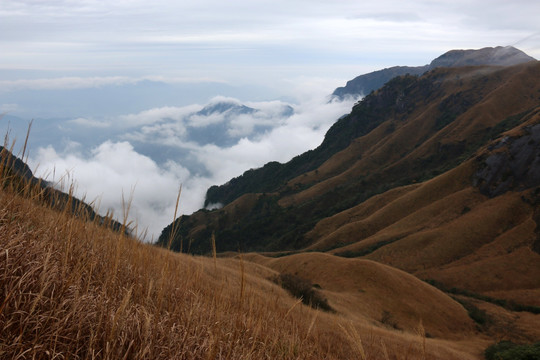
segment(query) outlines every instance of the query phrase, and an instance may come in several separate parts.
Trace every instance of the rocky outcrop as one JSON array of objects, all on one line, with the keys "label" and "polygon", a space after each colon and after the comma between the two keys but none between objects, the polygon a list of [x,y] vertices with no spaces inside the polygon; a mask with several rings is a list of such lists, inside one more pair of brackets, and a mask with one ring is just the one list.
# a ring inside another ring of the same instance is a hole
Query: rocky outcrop
[{"label": "rocky outcrop", "polygon": [[523,128],[525,135],[515,138],[508,136],[503,137],[497,144],[492,146],[490,154],[482,160],[478,171],[475,173],[473,183],[479,188],[482,193],[491,197],[497,196],[511,190],[515,190],[519,191],[540,186],[540,124]]}]

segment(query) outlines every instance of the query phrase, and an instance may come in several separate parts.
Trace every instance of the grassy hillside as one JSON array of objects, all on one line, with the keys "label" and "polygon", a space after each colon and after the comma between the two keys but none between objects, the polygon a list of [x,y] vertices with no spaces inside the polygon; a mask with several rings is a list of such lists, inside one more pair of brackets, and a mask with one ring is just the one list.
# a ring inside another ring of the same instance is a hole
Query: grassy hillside
[{"label": "grassy hillside", "polygon": [[[198,212],[180,220],[180,234],[173,243],[173,249],[204,253],[211,247],[210,238],[215,237],[218,251],[241,249],[260,251],[244,258],[280,272],[289,271],[318,285],[332,307],[348,318],[380,324],[411,333],[420,317],[429,336],[448,339],[465,334],[479,347],[484,336],[491,339],[509,339],[518,343],[539,341],[540,335],[540,159],[540,62],[512,67],[477,67],[433,70],[421,78],[406,77],[395,80],[356,105],[351,114],[337,122],[324,141],[348,144],[328,157],[316,168],[290,179],[270,192],[242,194],[220,210]],[[223,187],[226,192],[252,177],[251,173]]]},{"label": "grassy hillside", "polygon": [[[238,261],[226,261],[180,256],[165,250],[146,245],[98,226],[39,205],[32,199],[25,199],[4,189],[0,194],[0,255],[1,326],[0,353],[2,358],[73,358],[130,359],[215,358],[296,358],[301,354],[307,357],[344,357],[354,354],[345,333],[339,333],[339,327],[309,329],[314,310],[293,308],[295,301],[270,282],[263,280],[270,271]],[[334,336],[340,345],[337,350],[325,346]],[[323,345],[317,343],[319,336]]]},{"label": "grassy hillside", "polygon": [[[183,251],[205,254],[210,251],[209,237],[215,232],[218,251],[275,251],[307,249],[323,239],[312,236],[318,224],[362,204],[372,197],[395,188],[424,182],[448,171],[476,156],[481,149],[506,131],[535,121],[540,100],[540,63],[532,62],[512,67],[484,67],[438,68],[420,77],[407,76],[394,79],[353,107],[351,113],[337,121],[327,133],[323,142],[318,148],[300,155],[287,164],[271,163],[260,169],[252,170],[222,186],[209,189],[207,201],[227,204],[222,209],[211,211],[202,210],[190,216],[182,216],[180,230],[173,242],[172,248],[178,251],[182,242],[191,246],[182,246]],[[166,244],[172,225],[164,229],[159,244]],[[462,178],[458,180],[472,185],[471,178]]]},{"label": "grassy hillside", "polygon": [[[337,311],[349,318],[368,319],[375,322],[384,321],[393,328],[414,332],[421,320],[426,332],[435,337],[459,339],[474,333],[474,324],[463,307],[444,293],[411,275],[391,267],[373,261],[358,259],[346,259],[322,253],[306,253],[271,259],[251,254],[246,255],[246,259],[262,264],[281,273],[288,272],[310,280],[318,285]],[[363,309],[355,309],[354,304],[362,304]],[[382,320],[385,316],[392,319]]]},{"label": "grassy hillside", "polygon": [[[223,258],[192,257],[141,243],[122,232],[115,232],[68,210],[51,209],[42,199],[42,187],[13,186],[19,179],[11,178],[0,191],[0,358],[5,359],[247,359],[476,359],[491,340],[482,335],[477,335],[462,306],[443,293],[405,273],[380,264],[354,261],[328,255],[295,260],[290,265],[277,261],[254,263],[251,255]],[[292,264],[307,262],[316,267],[329,259],[344,266],[318,280],[335,312],[324,312],[305,305],[270,280],[280,272],[302,272]],[[411,299],[401,306],[398,284],[410,284],[404,298]],[[347,281],[348,269],[366,273]],[[452,324],[445,319],[452,313],[460,319]],[[331,277],[344,279],[331,286]],[[384,294],[387,299],[380,304],[376,299]]]}]

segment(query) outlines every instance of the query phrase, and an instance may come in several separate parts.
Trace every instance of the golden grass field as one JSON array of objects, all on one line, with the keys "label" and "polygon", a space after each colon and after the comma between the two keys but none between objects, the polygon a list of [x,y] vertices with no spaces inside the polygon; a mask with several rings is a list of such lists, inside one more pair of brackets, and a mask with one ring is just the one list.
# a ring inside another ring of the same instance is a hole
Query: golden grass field
[{"label": "golden grass field", "polygon": [[[13,179],[4,179],[0,196],[0,358],[5,359],[442,359],[478,359],[483,349],[493,341],[478,332],[462,307],[445,294],[405,272],[368,260],[343,259],[329,254],[309,253],[274,260],[251,254],[236,254],[234,258],[196,257],[170,252],[73,216],[69,212],[54,210],[42,204],[40,190],[13,185]],[[279,272],[295,272],[319,283],[336,313],[323,312],[303,304],[269,279]],[[388,312],[386,321],[380,318],[384,311]]]}]

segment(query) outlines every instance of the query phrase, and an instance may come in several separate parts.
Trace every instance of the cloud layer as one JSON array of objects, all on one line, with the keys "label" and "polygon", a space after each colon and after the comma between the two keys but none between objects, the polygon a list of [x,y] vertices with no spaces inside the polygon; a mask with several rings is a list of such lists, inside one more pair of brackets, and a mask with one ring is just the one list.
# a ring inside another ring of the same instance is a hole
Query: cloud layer
[{"label": "cloud layer", "polygon": [[46,78],[7,80],[0,80],[0,93],[24,90],[65,90],[76,89],[99,88],[106,86],[111,86],[134,85],[146,81],[158,82],[168,84],[184,84],[210,82],[218,82],[208,78],[171,78],[160,76],[133,77],[123,76],[106,76],[104,77],[68,77]]},{"label": "cloud layer", "polygon": [[436,56],[452,48],[476,48],[486,46],[519,44],[523,50],[536,57],[540,57],[538,14],[540,10],[540,3],[534,0],[504,1],[467,1],[463,0],[430,2],[416,0],[405,3],[394,0],[386,0],[368,3],[351,0],[332,2],[318,0],[230,1],[204,0],[193,2],[167,0],[139,1],[20,0],[0,2],[0,46],[2,50],[0,69],[27,69],[74,73],[139,75],[159,74],[168,77],[210,77],[233,81],[270,83],[298,75],[312,76],[317,75],[351,78],[362,69],[394,65],[423,65]]},{"label": "cloud layer", "polygon": [[[78,118],[63,124],[79,129],[109,126],[116,129],[117,135],[88,149],[73,141],[60,149],[50,146],[39,148],[30,161],[31,166],[38,169],[37,175],[42,176],[57,184],[67,186],[73,181],[76,185],[76,195],[91,201],[96,198],[102,213],[112,208],[117,216],[122,217],[123,202],[133,190],[131,220],[139,225],[139,232],[147,227],[149,234],[147,240],[156,239],[165,225],[172,221],[178,187],[182,185],[180,213],[189,214],[203,207],[205,191],[212,185],[221,184],[251,168],[259,167],[270,161],[287,161],[294,156],[319,145],[328,129],[335,120],[350,110],[351,102],[341,102],[328,103],[326,97],[315,97],[301,104],[294,105],[294,113],[282,111],[293,106],[277,101],[241,104],[237,99],[219,97],[214,99],[205,106],[170,107],[153,109],[108,120],[93,121]],[[197,142],[188,136],[194,124],[198,128],[207,130],[219,124],[225,132],[231,132],[229,145],[219,145],[220,133],[212,142],[212,136],[207,136],[205,142]],[[252,109],[244,113],[227,113],[232,109]],[[204,113],[203,109],[215,109],[217,104],[220,111]],[[255,126],[265,124],[264,130]]]}]

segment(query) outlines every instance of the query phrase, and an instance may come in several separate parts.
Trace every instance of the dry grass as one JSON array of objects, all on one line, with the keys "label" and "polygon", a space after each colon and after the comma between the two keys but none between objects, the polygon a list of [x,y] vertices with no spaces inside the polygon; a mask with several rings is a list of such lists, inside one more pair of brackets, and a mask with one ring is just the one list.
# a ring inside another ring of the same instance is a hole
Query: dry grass
[{"label": "dry grass", "polygon": [[422,336],[378,327],[368,322],[351,321],[338,314],[328,314],[305,306],[267,279],[276,274],[274,270],[243,259],[190,257],[145,244],[84,219],[73,217],[71,212],[54,210],[41,203],[41,190],[20,183],[12,176],[0,191],[0,343],[0,358],[5,359],[404,359],[424,359],[428,355],[433,359],[475,359],[458,345],[448,345]]},{"label": "dry grass", "polygon": [[[351,320],[341,314],[330,314],[314,310],[288,295],[285,290],[268,280],[277,273],[271,268],[248,261],[241,255],[236,259],[216,257],[215,250],[212,258],[192,257],[142,243],[120,231],[116,232],[82,217],[85,209],[72,209],[72,204],[83,207],[81,203],[69,203],[60,211],[48,205],[42,188],[25,183],[5,166],[0,171],[0,338],[0,359],[400,359],[476,359],[470,352],[478,352],[479,347],[428,339],[424,332],[404,333],[378,326],[364,319]],[[123,214],[125,227],[130,204],[128,199]],[[208,240],[215,244],[214,236]]]},{"label": "dry grass", "polygon": [[[348,350],[319,346],[316,332],[301,321],[302,311],[289,311],[290,301],[282,301],[279,297],[287,297],[271,284],[255,284],[243,275],[240,269],[171,253],[165,250],[146,245],[79,219],[37,205],[34,200],[23,198],[4,190],[0,195],[0,297],[0,357],[4,359],[52,358],[115,359],[284,358],[332,358],[346,356]],[[254,287],[262,287],[272,295],[273,301],[266,301],[261,290]]]},{"label": "dry grass", "polygon": [[[324,253],[313,252],[287,256],[274,259],[268,259],[257,255],[245,254],[246,259],[263,264],[279,272],[289,272],[320,286],[322,295],[327,298],[330,306],[347,319],[353,319],[360,323],[365,322],[377,323],[381,327],[388,329],[396,328],[403,332],[414,333],[420,320],[430,336],[458,340],[473,336],[474,325],[464,308],[447,295],[409,274],[394,268],[368,260],[342,258]],[[392,321],[382,321],[382,313],[387,313],[392,317]]]},{"label": "dry grass", "polygon": [[[319,240],[309,249],[324,249],[335,247],[327,252],[344,256],[360,256],[396,267],[424,279],[435,279],[451,287],[462,288],[528,305],[539,306],[537,294],[540,288],[540,256],[530,249],[536,237],[535,231],[536,223],[533,218],[534,207],[524,200],[531,196],[529,189],[522,192],[510,192],[494,198],[487,198],[469,183],[474,163],[468,161],[450,171],[423,183],[395,189],[376,196],[357,206],[320,221],[308,236]],[[385,245],[377,248],[377,244]]]},{"label": "dry grass", "polygon": [[67,209],[61,212],[43,205],[40,200],[41,190],[22,184],[13,176],[0,191],[0,338],[0,359],[316,359],[383,358],[380,340],[364,349],[353,327],[344,327],[342,319],[319,312],[299,304],[282,289],[265,279],[275,273],[266,268],[241,260],[191,257],[141,243],[135,239],[74,216]]}]

